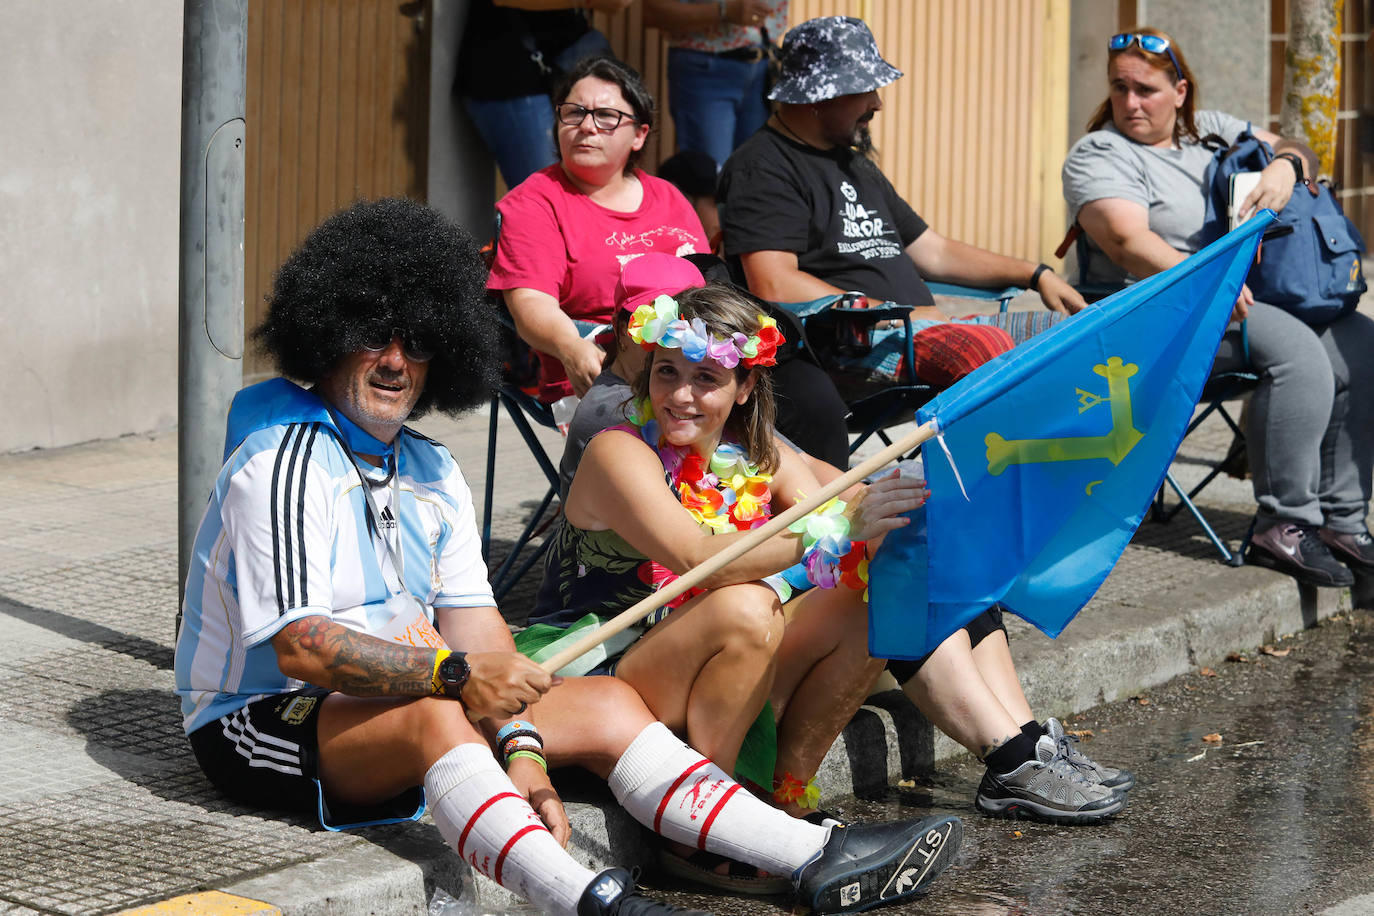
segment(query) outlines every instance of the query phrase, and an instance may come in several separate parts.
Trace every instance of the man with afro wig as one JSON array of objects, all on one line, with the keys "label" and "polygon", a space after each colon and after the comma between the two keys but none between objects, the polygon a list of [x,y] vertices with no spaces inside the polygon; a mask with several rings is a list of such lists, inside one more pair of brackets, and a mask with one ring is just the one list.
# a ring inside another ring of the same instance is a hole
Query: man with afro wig
[{"label": "man with afro wig", "polygon": [[480,254],[468,235],[419,203],[397,199],[358,203],[323,222],[285,262],[276,277],[268,317],[254,334],[285,376],[249,387],[237,395],[229,413],[225,461],[195,540],[176,651],[176,677],[188,739],[205,774],[224,794],[249,807],[310,811],[329,829],[417,819],[428,805],[442,837],[474,868],[550,913],[625,916],[682,912],[638,894],[629,871],[613,867],[594,874],[565,851],[571,825],[546,773],[549,766],[579,765],[607,779],[617,800],[637,819],[671,839],[791,877],[803,901],[819,912],[862,909],[913,894],[949,864],[962,836],[958,819],[944,818],[847,828],[798,821],[756,799],[657,722],[631,687],[611,677],[555,677],[517,652],[485,578],[469,489],[448,450],[403,425],[429,407],[456,413],[484,401],[495,376],[497,345]]}]

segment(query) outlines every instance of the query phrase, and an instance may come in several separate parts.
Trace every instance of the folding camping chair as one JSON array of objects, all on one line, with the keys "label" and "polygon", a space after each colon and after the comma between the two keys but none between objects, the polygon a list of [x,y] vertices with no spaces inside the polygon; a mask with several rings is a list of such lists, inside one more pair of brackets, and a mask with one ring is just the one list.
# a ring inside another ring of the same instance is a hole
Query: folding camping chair
[{"label": "folding camping chair", "polygon": [[[846,344],[837,340],[838,357],[813,351],[819,363],[832,375],[848,407],[845,422],[852,439],[849,449],[851,455],[873,435],[886,445],[892,444],[886,428],[910,420],[918,409],[938,393],[940,388],[916,376],[913,331],[908,306],[894,304],[872,307],[859,295],[845,294],[799,303],[775,303],[777,307],[796,317],[804,329],[817,321],[837,322],[837,337],[854,337],[853,355],[842,355]],[[1016,288],[987,289],[939,283],[926,284],[935,295],[999,302],[999,313],[1007,313],[1010,301],[1022,291]],[[896,351],[862,353],[865,331],[878,322],[892,320],[902,323]]]},{"label": "folding camping chair", "polygon": [[[1225,564],[1236,567],[1244,565],[1243,556],[1253,534],[1253,522],[1237,550],[1232,551],[1207,520],[1196,504],[1197,496],[1226,469],[1226,458],[1207,464],[1208,471],[1197,484],[1185,491],[1170,466],[1152,504],[1149,518],[1160,523],[1168,523],[1182,510],[1187,510],[1219,553]],[[1242,428],[1227,406],[1227,402],[1247,397],[1260,382],[1259,376],[1248,369],[1213,374],[1205,384],[1199,398],[1200,412],[1196,413],[1185,431],[1183,441],[1214,414],[1222,418],[1231,430],[1235,441],[1243,445],[1245,437]],[[1089,303],[1097,302],[1118,291],[1122,286],[1085,283],[1091,252],[1081,228],[1076,221],[1070,228],[1056,253],[1062,259],[1070,246],[1074,244],[1078,265],[1078,282],[1074,286]],[[1246,325],[1241,323],[1242,349],[1245,365],[1249,366],[1249,345]],[[1166,504],[1166,488],[1173,490],[1179,501],[1171,507]]]},{"label": "folding camping chair", "polygon": [[[1172,467],[1166,472],[1164,483],[1179,497],[1179,503],[1166,508],[1166,488],[1162,485],[1153,502],[1150,515],[1152,520],[1163,523],[1170,521],[1179,511],[1186,508],[1221,555],[1223,562],[1236,567],[1244,565],[1243,556],[1253,534],[1254,526],[1252,522],[1238,549],[1232,552],[1197,507],[1195,499],[1213,480],[1227,469],[1224,459],[1210,464],[1204,477],[1186,493],[1174,475]],[[1261,379],[1253,372],[1246,370],[1213,374],[1204,386],[1199,401],[1202,410],[1196,414],[1185,431],[1184,439],[1213,414],[1220,416],[1230,428],[1235,439],[1243,444],[1245,439],[1243,430],[1228,408],[1226,402],[1249,396]],[[1248,366],[1248,336],[1242,323],[1242,344]]]},{"label": "folding camping chair", "polygon": [[545,520],[546,513],[558,493],[558,469],[535,431],[535,426],[556,429],[551,405],[543,403],[520,385],[523,380],[512,367],[523,363],[530,349],[515,335],[513,322],[502,303],[493,302],[495,316],[510,335],[510,355],[501,382],[491,399],[484,487],[483,521],[481,546],[483,558],[490,568],[491,536],[500,413],[504,409],[519,433],[523,442],[543,473],[548,487],[499,567],[488,575],[497,603],[540,559],[550,543],[546,537],[538,546],[532,543],[557,519]]},{"label": "folding camping chair", "polygon": [[[498,436],[502,409],[509,416],[525,446],[543,473],[548,486],[499,567],[488,575],[497,602],[542,558],[550,543],[548,538],[537,544],[533,543],[558,520],[561,508],[551,517],[545,518],[559,491],[558,465],[545,448],[535,428],[558,429],[551,404],[540,401],[534,393],[538,380],[538,363],[534,352],[520,337],[502,296],[490,295],[494,321],[499,324],[506,343],[505,361],[501,380],[491,400],[484,487],[484,501],[481,546],[483,559],[490,567]],[[501,217],[499,211],[495,217],[493,238],[482,252],[490,268],[501,233]],[[579,330],[589,333],[596,329],[591,325],[578,321]]]}]

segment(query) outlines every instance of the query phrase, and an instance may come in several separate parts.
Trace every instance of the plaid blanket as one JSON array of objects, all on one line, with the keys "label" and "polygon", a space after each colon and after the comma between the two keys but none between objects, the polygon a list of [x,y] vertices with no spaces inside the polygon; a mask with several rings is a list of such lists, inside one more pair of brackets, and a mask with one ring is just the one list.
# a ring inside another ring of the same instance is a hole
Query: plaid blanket
[{"label": "plaid blanket", "polygon": [[[1012,312],[967,317],[948,322],[930,321],[912,321],[915,372],[918,379],[939,388],[947,387],[985,362],[1063,319],[1062,314],[1046,310]],[[873,389],[907,382],[904,333],[902,328],[872,330],[871,349],[859,355],[847,355],[837,352],[827,353],[825,363],[832,372],[843,377],[844,388],[851,391],[854,386]]]}]

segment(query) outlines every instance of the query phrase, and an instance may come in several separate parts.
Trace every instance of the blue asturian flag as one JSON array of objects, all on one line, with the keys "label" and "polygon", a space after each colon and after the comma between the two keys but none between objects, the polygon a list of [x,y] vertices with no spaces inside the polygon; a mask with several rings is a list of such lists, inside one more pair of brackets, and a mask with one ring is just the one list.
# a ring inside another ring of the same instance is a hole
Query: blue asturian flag
[{"label": "blue asturian flag", "polygon": [[1131,285],[982,366],[919,410],[917,421],[936,423],[942,438],[922,448],[931,497],[909,525],[890,534],[870,566],[870,653],[881,658],[918,659],[992,605],[999,603],[1054,637],[1092,597],[1136,531],[1184,435],[1263,231],[1275,214],[1267,210],[1173,268]]}]

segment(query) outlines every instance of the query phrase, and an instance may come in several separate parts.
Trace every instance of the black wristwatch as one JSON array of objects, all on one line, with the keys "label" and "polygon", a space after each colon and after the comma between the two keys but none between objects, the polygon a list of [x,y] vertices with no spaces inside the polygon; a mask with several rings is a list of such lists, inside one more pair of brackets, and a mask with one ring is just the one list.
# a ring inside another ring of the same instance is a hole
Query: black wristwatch
[{"label": "black wristwatch", "polygon": [[1275,159],[1283,159],[1289,161],[1293,168],[1295,173],[1295,183],[1300,183],[1304,181],[1305,175],[1305,171],[1304,162],[1301,156],[1296,153],[1290,151],[1286,151],[1275,155]]},{"label": "black wristwatch", "polygon": [[442,687],[442,694],[456,699],[461,698],[461,692],[470,677],[470,667],[463,652],[453,651],[439,663],[436,674],[438,682]]}]

